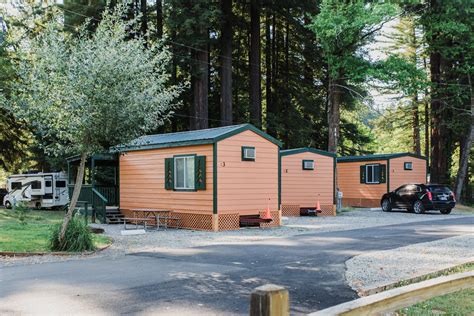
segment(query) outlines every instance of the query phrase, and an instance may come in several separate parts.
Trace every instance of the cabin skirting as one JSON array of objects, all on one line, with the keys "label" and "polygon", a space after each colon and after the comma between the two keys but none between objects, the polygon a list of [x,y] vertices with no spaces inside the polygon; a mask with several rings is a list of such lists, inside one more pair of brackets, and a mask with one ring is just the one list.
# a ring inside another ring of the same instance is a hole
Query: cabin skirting
[{"label": "cabin skirting", "polygon": [[[171,211],[166,215],[173,217],[179,218],[180,224],[180,228],[186,229],[208,231],[217,231],[236,230],[240,229],[240,217],[239,213],[212,214],[194,213],[183,211]],[[281,211],[271,211],[272,222],[268,223],[260,223],[260,228],[281,226]],[[135,215],[128,209],[121,209],[121,212],[127,217],[132,217]],[[176,221],[170,221],[169,226],[175,225]],[[264,211],[262,211],[258,214],[263,217]],[[152,220],[150,224],[154,225],[156,221]]]},{"label": "cabin skirting", "polygon": [[[282,216],[286,216],[291,217],[296,216],[300,216],[300,210],[303,209],[310,209],[310,208],[314,209],[316,207],[314,206],[304,206],[292,204],[282,204],[281,206],[282,212]],[[318,216],[336,216],[336,209],[335,205],[330,204],[328,205],[321,205],[321,213],[318,214]]]},{"label": "cabin skirting", "polygon": [[380,207],[380,199],[376,199],[356,198],[343,198],[342,200],[342,204],[343,206],[354,207],[365,207],[367,208]]}]

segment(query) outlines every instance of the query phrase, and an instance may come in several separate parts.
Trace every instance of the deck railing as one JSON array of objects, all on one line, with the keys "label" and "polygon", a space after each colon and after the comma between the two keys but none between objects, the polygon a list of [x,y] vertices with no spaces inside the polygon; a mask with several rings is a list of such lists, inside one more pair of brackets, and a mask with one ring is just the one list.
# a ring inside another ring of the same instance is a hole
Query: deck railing
[{"label": "deck railing", "polygon": [[[82,201],[88,202],[91,207],[94,214],[101,222],[105,223],[106,219],[106,207],[118,205],[118,187],[99,186],[83,185],[80,193],[79,200]],[[69,185],[69,194],[71,198],[74,189],[74,185]]]}]

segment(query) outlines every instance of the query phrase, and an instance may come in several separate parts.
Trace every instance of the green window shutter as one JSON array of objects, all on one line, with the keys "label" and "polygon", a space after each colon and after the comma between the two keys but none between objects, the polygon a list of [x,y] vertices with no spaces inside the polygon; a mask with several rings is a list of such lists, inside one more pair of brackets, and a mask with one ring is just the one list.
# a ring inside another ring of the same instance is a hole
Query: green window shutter
[{"label": "green window shutter", "polygon": [[170,190],[174,189],[174,159],[172,158],[165,158],[165,189]]},{"label": "green window shutter", "polygon": [[384,164],[380,164],[379,167],[379,182],[382,183],[386,183],[386,165]]},{"label": "green window shutter", "polygon": [[206,156],[196,156],[195,159],[195,189],[198,190],[205,190],[206,188]]},{"label": "green window shutter", "polygon": [[366,183],[366,167],[367,166],[364,165],[360,166],[360,183]]}]

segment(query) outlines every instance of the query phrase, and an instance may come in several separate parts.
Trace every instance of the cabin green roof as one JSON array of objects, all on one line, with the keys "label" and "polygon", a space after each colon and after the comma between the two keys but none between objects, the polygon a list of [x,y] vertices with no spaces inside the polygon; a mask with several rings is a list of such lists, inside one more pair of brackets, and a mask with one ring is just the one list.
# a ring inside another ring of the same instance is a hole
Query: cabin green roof
[{"label": "cabin green roof", "polygon": [[427,159],[423,156],[418,155],[411,153],[406,152],[404,153],[380,154],[367,155],[359,156],[347,156],[339,157],[337,158],[337,162],[353,162],[364,161],[385,160],[408,156],[408,157],[412,157],[425,160]]},{"label": "cabin green roof", "polygon": [[283,143],[250,124],[242,124],[240,125],[236,125],[190,131],[141,136],[127,144],[114,147],[110,150],[117,151],[131,151],[164,148],[188,146],[206,144],[212,144],[224,139],[248,130],[252,131],[264,138],[280,147]]},{"label": "cabin green roof", "polygon": [[285,156],[297,154],[307,152],[318,154],[331,157],[336,157],[336,154],[326,151],[318,149],[306,147],[304,148],[300,148],[281,150],[280,153],[281,156]]}]

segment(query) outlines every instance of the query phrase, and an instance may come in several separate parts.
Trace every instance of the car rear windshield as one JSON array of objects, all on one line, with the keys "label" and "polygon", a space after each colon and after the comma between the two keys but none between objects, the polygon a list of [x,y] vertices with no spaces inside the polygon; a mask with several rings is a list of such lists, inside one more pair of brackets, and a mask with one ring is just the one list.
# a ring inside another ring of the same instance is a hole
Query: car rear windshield
[{"label": "car rear windshield", "polygon": [[449,188],[445,186],[428,186],[428,189],[433,193],[449,193],[451,192],[450,188]]}]

